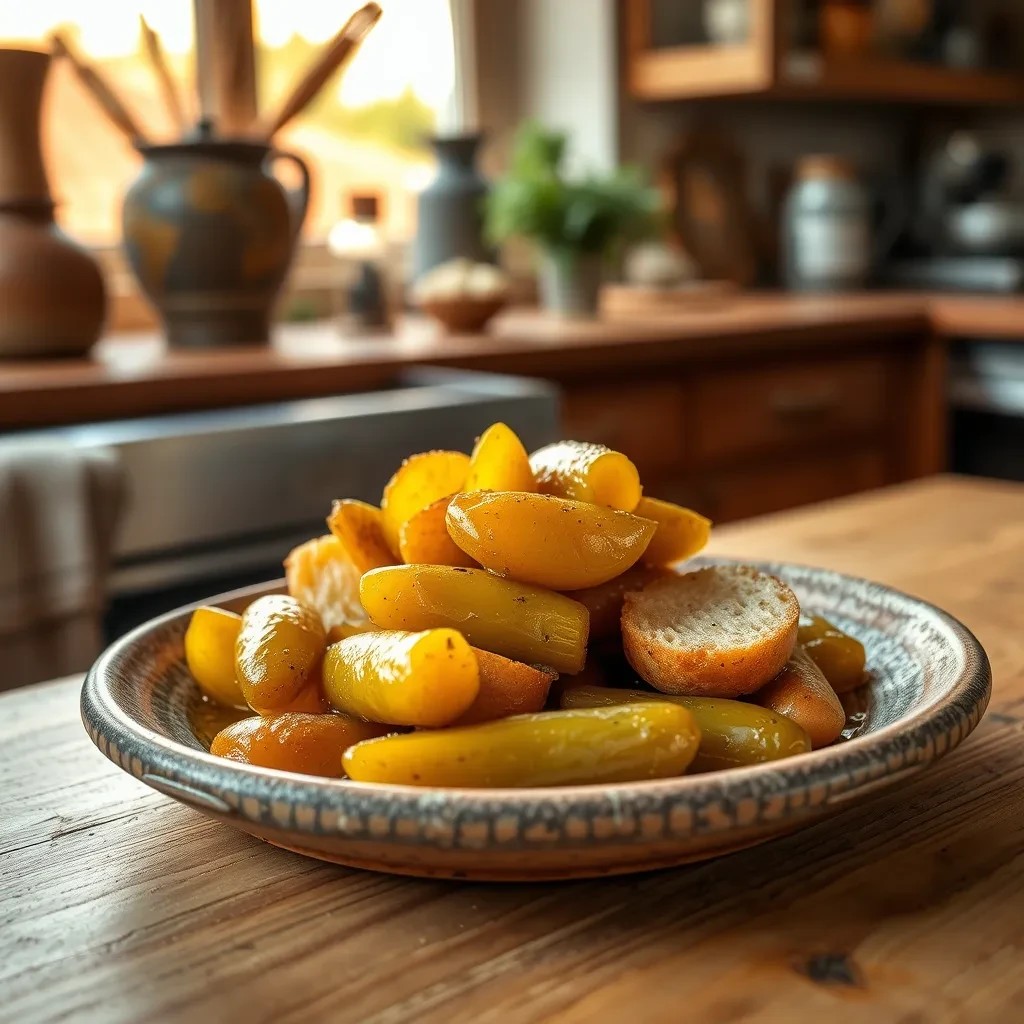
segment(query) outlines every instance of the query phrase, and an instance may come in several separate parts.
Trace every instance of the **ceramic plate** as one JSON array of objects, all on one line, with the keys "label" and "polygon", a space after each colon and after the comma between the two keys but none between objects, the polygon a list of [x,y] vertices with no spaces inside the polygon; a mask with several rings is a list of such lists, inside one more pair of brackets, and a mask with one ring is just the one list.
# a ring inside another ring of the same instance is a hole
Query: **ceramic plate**
[{"label": "ceramic plate", "polygon": [[[788,832],[925,767],[957,746],[978,724],[990,696],[990,669],[983,648],[964,626],[937,608],[878,584],[826,571],[790,565],[763,564],[794,587],[805,611],[825,615],[866,644],[872,681],[852,699],[846,738],[834,746],[786,760],[711,774],[637,783],[524,790],[435,790],[328,780],[241,765],[211,756],[202,743],[201,700],[183,661],[183,638],[190,610],[174,611],[133,631],[109,648],[90,671],[82,691],[82,716],[91,739],[108,758],[146,784],[209,815],[270,842],[307,855],[352,866],[396,873],[496,880],[528,880],[579,877],[653,869],[714,856]],[[258,591],[247,591],[211,601],[239,611]]]}]

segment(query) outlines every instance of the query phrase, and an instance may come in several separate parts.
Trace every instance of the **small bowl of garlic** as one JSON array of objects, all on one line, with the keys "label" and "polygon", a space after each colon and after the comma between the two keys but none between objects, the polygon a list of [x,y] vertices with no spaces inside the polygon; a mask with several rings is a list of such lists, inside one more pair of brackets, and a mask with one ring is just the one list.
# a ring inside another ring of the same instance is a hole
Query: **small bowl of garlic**
[{"label": "small bowl of garlic", "polygon": [[509,291],[508,277],[496,266],[460,258],[442,263],[423,274],[413,285],[412,296],[417,305],[428,315],[440,323],[452,334],[475,333],[481,331],[487,323],[507,302]]}]

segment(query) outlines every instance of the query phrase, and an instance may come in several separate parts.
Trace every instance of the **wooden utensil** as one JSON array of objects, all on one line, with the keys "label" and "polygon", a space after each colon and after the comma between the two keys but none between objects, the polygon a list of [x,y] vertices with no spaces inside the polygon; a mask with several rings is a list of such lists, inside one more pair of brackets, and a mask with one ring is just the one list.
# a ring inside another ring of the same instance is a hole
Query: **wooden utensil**
[{"label": "wooden utensil", "polygon": [[177,87],[167,62],[159,36],[149,25],[141,13],[139,17],[142,38],[147,56],[152,66],[156,80],[171,118],[179,131],[184,132],[187,126],[185,113]]},{"label": "wooden utensil", "polygon": [[372,1],[354,13],[293,88],[276,111],[262,123],[258,133],[268,138],[272,136],[306,107],[320,91],[331,76],[352,57],[359,45],[380,18],[382,11],[380,5]]},{"label": "wooden utensil", "polygon": [[248,135],[253,129],[257,118],[257,102],[252,3],[247,0],[194,0],[194,12],[197,85],[202,119],[213,124],[217,135],[224,137],[240,137]]},{"label": "wooden utensil", "polygon": [[56,31],[50,36],[53,55],[66,58],[72,66],[82,83],[93,96],[116,127],[135,144],[148,142],[145,134],[138,123],[101,74],[76,54],[62,33]]}]

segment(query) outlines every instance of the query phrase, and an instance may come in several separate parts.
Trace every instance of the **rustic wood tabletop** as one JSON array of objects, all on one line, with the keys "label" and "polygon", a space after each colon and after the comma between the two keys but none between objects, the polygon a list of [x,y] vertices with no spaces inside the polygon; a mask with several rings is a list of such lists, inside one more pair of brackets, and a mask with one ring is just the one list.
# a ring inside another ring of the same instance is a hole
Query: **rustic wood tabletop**
[{"label": "rustic wood tabletop", "polygon": [[518,1022],[661,1021],[999,1022],[1019,1019],[1024,992],[1024,537],[1024,486],[940,478],[721,529],[714,551],[819,564],[884,581],[943,606],[977,633],[993,661],[994,697],[986,719],[966,744],[925,774],[793,835],[719,860],[649,875],[576,883],[501,886],[402,879],[324,865],[259,843],[158,795],[109,764],[90,744],[78,720],[79,677],[0,696],[0,1018],[5,1020],[204,1021]]}]

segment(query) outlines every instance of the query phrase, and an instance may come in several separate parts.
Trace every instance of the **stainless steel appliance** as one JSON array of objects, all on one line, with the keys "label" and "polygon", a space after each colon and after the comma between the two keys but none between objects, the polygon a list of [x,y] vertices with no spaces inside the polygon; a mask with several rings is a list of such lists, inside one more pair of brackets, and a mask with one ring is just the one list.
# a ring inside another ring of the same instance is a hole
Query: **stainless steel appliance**
[{"label": "stainless steel appliance", "polygon": [[498,419],[515,428],[528,447],[537,447],[557,438],[559,417],[557,390],[546,382],[488,374],[422,369],[409,371],[393,389],[259,406],[56,428],[33,435],[60,436],[79,446],[112,448],[118,453],[129,481],[129,502],[116,550],[112,581],[113,601],[108,632],[114,635],[154,614],[205,595],[281,575],[281,560],[295,544],[326,531],[324,519],[334,498],[355,497],[377,502],[389,475],[409,453],[436,448],[469,449],[478,433]]},{"label": "stainless steel appliance", "polygon": [[913,252],[894,260],[887,269],[888,282],[901,287],[1007,292],[1024,290],[1024,202],[1007,190],[1012,161],[1006,152],[987,143],[980,135],[957,131],[926,159],[916,205],[910,224],[910,242]]},{"label": "stainless steel appliance", "polygon": [[952,411],[952,468],[958,472],[1019,481],[1024,481],[1024,345],[962,341],[955,348],[951,365],[950,396]]}]

